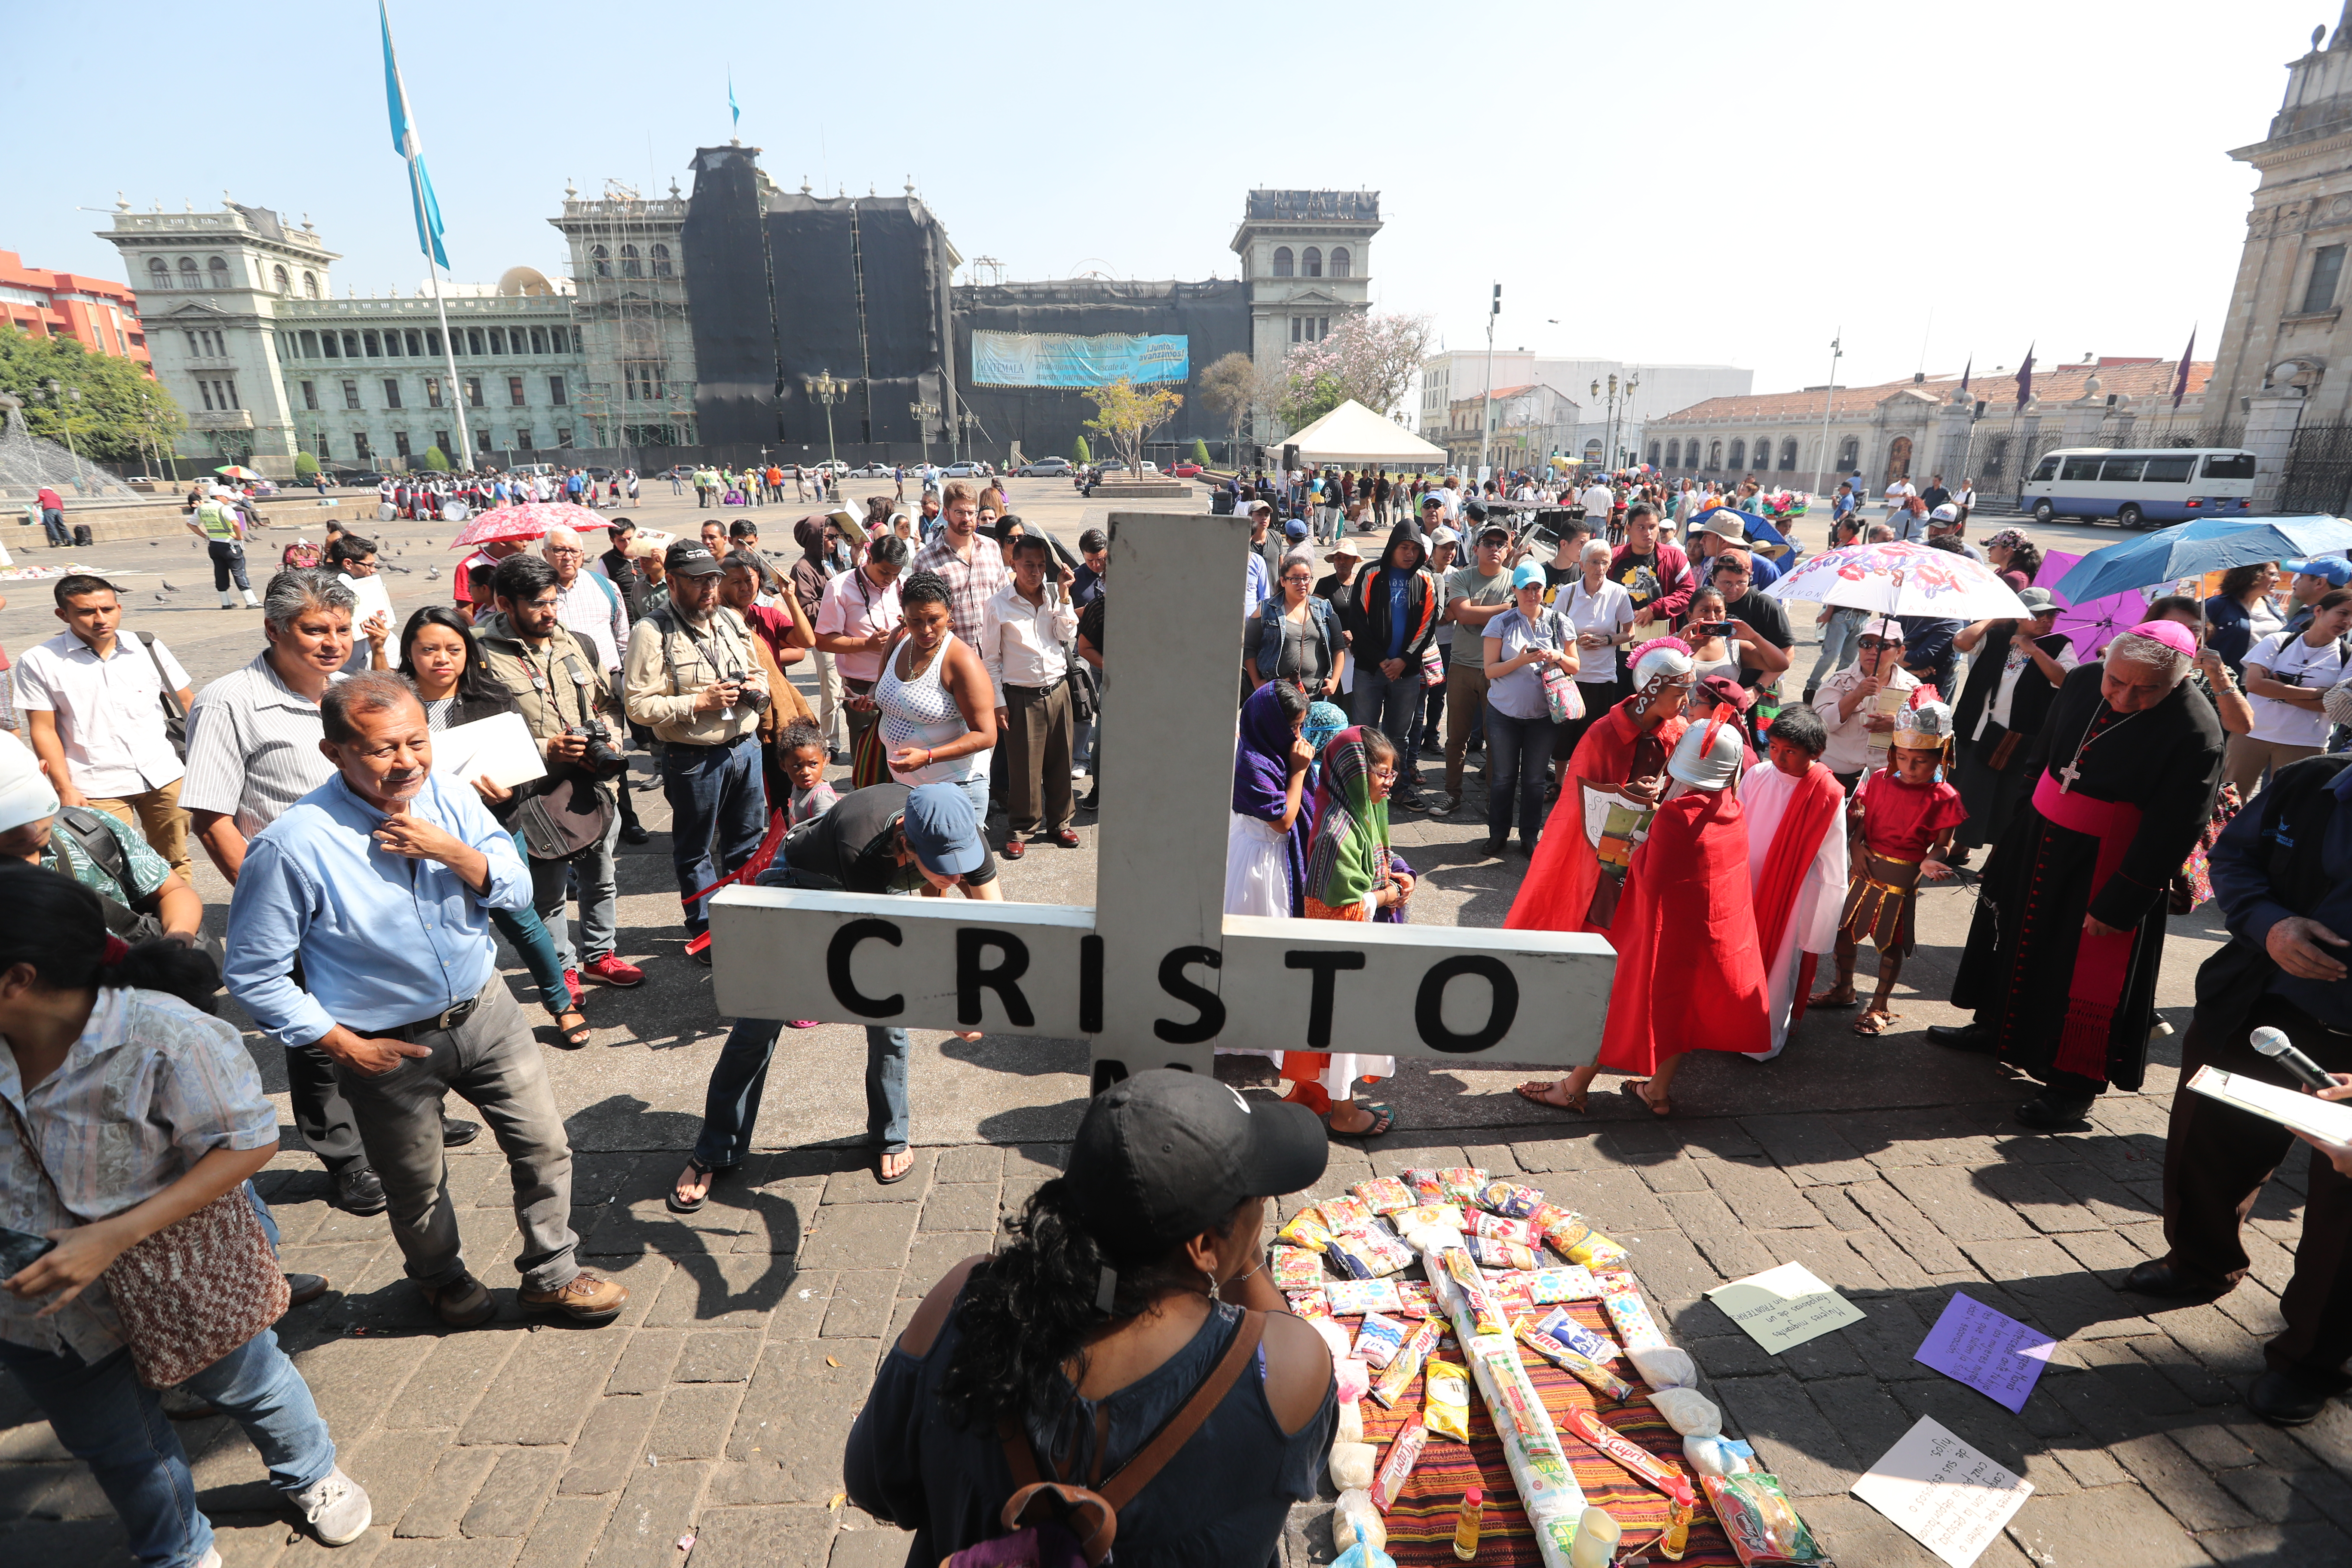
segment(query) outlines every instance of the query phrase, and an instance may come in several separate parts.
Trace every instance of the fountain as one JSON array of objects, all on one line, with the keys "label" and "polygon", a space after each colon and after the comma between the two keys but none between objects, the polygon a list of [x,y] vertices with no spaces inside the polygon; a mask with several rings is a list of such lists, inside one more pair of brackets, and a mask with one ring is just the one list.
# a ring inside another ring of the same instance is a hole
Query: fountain
[{"label": "fountain", "polygon": [[18,502],[31,500],[42,486],[53,487],[67,500],[145,500],[112,473],[78,457],[58,443],[32,435],[23,416],[21,399],[0,392],[0,411],[5,411],[5,429],[0,431],[0,499]]}]

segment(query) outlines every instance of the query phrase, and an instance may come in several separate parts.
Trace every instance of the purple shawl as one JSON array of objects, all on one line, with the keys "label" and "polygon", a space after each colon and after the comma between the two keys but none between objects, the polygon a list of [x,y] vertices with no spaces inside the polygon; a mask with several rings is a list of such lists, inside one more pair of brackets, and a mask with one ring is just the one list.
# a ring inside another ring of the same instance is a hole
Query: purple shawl
[{"label": "purple shawl", "polygon": [[[1269,822],[1278,822],[1286,805],[1289,749],[1295,736],[1277,698],[1275,682],[1269,681],[1252,694],[1241,708],[1231,807],[1237,813]],[[1305,868],[1315,817],[1311,798],[1303,795],[1300,809],[1288,835],[1287,853],[1292,917],[1304,917]]]}]

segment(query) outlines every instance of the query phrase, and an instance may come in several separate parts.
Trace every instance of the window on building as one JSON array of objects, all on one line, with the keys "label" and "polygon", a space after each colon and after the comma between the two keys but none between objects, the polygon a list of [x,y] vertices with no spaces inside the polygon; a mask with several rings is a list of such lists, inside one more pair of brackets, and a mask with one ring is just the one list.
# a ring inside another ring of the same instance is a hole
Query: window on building
[{"label": "window on building", "polygon": [[1336,279],[1346,279],[1351,277],[1351,259],[1349,251],[1345,247],[1334,247],[1329,256],[1330,276]]},{"label": "window on building", "polygon": [[399,381],[395,378],[387,378],[383,380],[386,409],[398,409],[403,406],[401,396]]},{"label": "window on building", "polygon": [[473,445],[477,453],[491,450],[491,431],[487,427],[479,427],[474,431]]},{"label": "window on building", "polygon": [[230,277],[228,265],[224,258],[215,256],[207,261],[207,270],[212,286],[216,289],[227,289],[230,285]]},{"label": "window on building", "polygon": [[469,376],[465,379],[466,400],[468,405],[474,407],[484,406],[483,384],[481,376]]},{"label": "window on building", "polygon": [[1850,437],[1843,439],[1839,447],[1836,467],[1842,474],[1850,474],[1859,468],[1859,456],[1858,438]]},{"label": "window on building", "polygon": [[1329,328],[1329,317],[1318,318],[1318,328],[1316,335],[1318,341],[1328,336]]},{"label": "window on building", "polygon": [[504,332],[502,329],[494,327],[488,330],[489,344],[489,351],[492,355],[504,355],[506,352]]},{"label": "window on building", "polygon": [[535,354],[543,355],[550,352],[545,328],[535,326],[530,329],[531,342],[531,352]]},{"label": "window on building", "polygon": [[1710,470],[1718,470],[1722,468],[1723,444],[1719,439],[1709,443],[1706,468]]},{"label": "window on building", "polygon": [[361,340],[357,332],[348,331],[341,333],[345,358],[357,358],[362,356]]},{"label": "window on building", "polygon": [[340,358],[340,347],[337,333],[331,331],[320,333],[320,340],[325,358]]},{"label": "window on building", "polygon": [[443,405],[443,391],[441,378],[427,376],[425,382],[427,407],[439,408]]},{"label": "window on building", "polygon": [[199,355],[203,353],[196,331],[184,330],[191,357]]},{"label": "window on building", "polygon": [[507,378],[511,406],[520,407],[526,406],[526,399],[523,376],[511,375]]},{"label": "window on building", "polygon": [[1744,439],[1735,438],[1730,444],[1728,458],[1730,468],[1735,470],[1743,468],[1747,447]]},{"label": "window on building", "polygon": [[302,274],[303,289],[305,297],[315,300],[320,297],[320,286],[315,273],[306,269]]},{"label": "window on building", "polygon": [[352,437],[353,444],[354,460],[362,465],[367,464],[371,459],[371,448],[367,435],[362,432],[354,434]]},{"label": "window on building", "polygon": [[161,258],[150,258],[148,268],[151,287],[157,289],[169,289],[171,282],[169,265]]},{"label": "window on building", "polygon": [[402,459],[407,459],[413,456],[409,434],[405,431],[395,431],[394,437],[396,453]]},{"label": "window on building", "polygon": [[443,345],[440,333],[437,329],[427,329],[425,332],[426,347],[430,355],[440,358],[443,354]]},{"label": "window on building", "polygon": [[1647,462],[1653,468],[1660,467],[1660,443],[1654,440],[1648,444]]},{"label": "window on building", "polygon": [[2319,312],[2334,308],[2346,252],[2344,245],[2320,247],[2314,254],[2312,266],[2302,305],[2303,312]]},{"label": "window on building", "polygon": [[225,398],[225,406],[233,409],[241,408],[242,405],[237,399],[234,380],[225,380],[220,384],[220,389]]},{"label": "window on building", "polygon": [[1290,318],[1291,342],[1297,343],[1305,341],[1304,336],[1305,319],[1297,317]]},{"label": "window on building", "polygon": [[[549,379],[551,404],[558,406],[566,405],[567,400],[565,380],[562,375],[551,375]],[[568,445],[568,442],[559,442],[562,445]]]},{"label": "window on building", "polygon": [[1784,438],[1778,466],[1779,471],[1793,471],[1797,466],[1798,457],[1798,445],[1794,438]]},{"label": "window on building", "polygon": [[468,352],[471,355],[479,356],[485,353],[483,334],[480,329],[467,329],[466,337]]},{"label": "window on building", "polygon": [[345,379],[341,384],[344,400],[344,407],[348,410],[360,410],[362,406],[357,380]]},{"label": "window on building", "polygon": [[1279,278],[1288,278],[1294,275],[1294,253],[1286,247],[1277,247],[1273,254],[1273,276]]},{"label": "window on building", "polygon": [[277,293],[281,296],[290,297],[292,292],[291,279],[288,269],[282,265],[273,267],[273,280]]},{"label": "window on building", "polygon": [[208,380],[199,379],[197,383],[205,411],[215,411],[215,405],[211,388],[211,384]]},{"label": "window on building", "polygon": [[192,258],[182,257],[178,263],[181,288],[193,289],[201,287],[201,279],[197,264]]},{"label": "window on building", "polygon": [[638,247],[625,243],[620,248],[620,275],[628,278],[643,277],[643,268]]},{"label": "window on building", "polygon": [[412,330],[404,332],[407,353],[412,357],[425,357],[419,333]]},{"label": "window on building", "polygon": [[1680,466],[1681,455],[1681,444],[1679,439],[1666,443],[1663,467],[1670,470]]},{"label": "window on building", "polygon": [[327,433],[321,429],[316,436],[316,454],[323,461],[331,459],[331,442]]},{"label": "window on building", "polygon": [[315,382],[305,380],[299,383],[300,390],[304,406],[307,411],[317,411],[320,406],[317,395]]},{"label": "window on building", "polygon": [[517,450],[529,451],[534,449],[533,432],[528,427],[520,427],[515,432],[514,446]]},{"label": "window on building", "polygon": [[601,244],[591,247],[590,253],[593,274],[597,277],[611,277],[611,271],[608,248]]},{"label": "window on building", "polygon": [[1315,279],[1322,276],[1322,253],[1318,247],[1310,247],[1305,249],[1302,256],[1301,275]]},{"label": "window on building", "polygon": [[651,273],[656,277],[672,276],[672,254],[669,247],[663,244],[656,244],[650,247],[649,254]]},{"label": "window on building", "polygon": [[449,430],[436,430],[433,443],[446,456],[454,457],[455,451]]},{"label": "window on building", "polygon": [[572,432],[571,428],[559,426],[554,432],[557,447],[568,447],[572,446]]},{"label": "window on building", "polygon": [[320,357],[319,340],[317,334],[313,331],[305,330],[299,335],[301,358],[315,359]]}]

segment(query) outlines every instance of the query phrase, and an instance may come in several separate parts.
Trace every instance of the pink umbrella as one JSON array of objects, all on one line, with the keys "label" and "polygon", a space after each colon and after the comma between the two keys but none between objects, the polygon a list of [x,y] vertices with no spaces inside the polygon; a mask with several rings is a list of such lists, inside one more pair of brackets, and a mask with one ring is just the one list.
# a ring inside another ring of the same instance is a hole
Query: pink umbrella
[{"label": "pink umbrella", "polygon": [[451,549],[469,548],[494,541],[539,539],[558,527],[579,531],[605,529],[610,521],[599,513],[571,502],[557,501],[544,502],[531,501],[509,505],[476,514],[452,542]]},{"label": "pink umbrella", "polygon": [[[2072,638],[2075,657],[2085,663],[2099,657],[2109,640],[2147,618],[2147,597],[2140,590],[2126,590],[2073,605],[2053,587],[2049,590],[2063,607],[2053,629]],[[2037,573],[2037,582],[2044,585],[2056,584],[2082,559],[2080,555],[2059,552],[2046,553]]]}]

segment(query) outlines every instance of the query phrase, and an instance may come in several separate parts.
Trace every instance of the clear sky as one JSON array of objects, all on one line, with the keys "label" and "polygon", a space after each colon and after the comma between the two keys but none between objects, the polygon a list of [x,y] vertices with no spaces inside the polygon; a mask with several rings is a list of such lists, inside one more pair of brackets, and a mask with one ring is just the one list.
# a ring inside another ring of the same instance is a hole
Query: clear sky
[{"label": "clear sky", "polygon": [[[567,178],[592,194],[610,176],[654,195],[685,174],[694,147],[727,140],[730,61],[747,142],[779,184],[896,194],[910,176],[966,258],[996,257],[1009,278],[1235,276],[1230,239],[1251,186],[1377,188],[1386,226],[1370,253],[1380,308],[1434,314],[1452,346],[1482,345],[1489,284],[1505,287],[1498,344],[1567,355],[1750,366],[1759,391],[1820,383],[1842,328],[1844,384],[2015,363],[2032,341],[2044,365],[2095,353],[2177,355],[2195,323],[2200,358],[2217,343],[2255,174],[2225,152],[2260,139],[2326,1],[2115,5],[1999,0],[1905,7],[1830,0],[1807,5],[1363,4],[1305,11],[1212,0],[1166,11],[1028,4],[793,6],[709,0],[666,8],[594,0],[527,8],[463,0],[394,0],[393,24],[461,281],[490,281],[514,263],[564,268],[555,215]],[[130,47],[101,60],[42,47],[6,49],[0,69],[16,117],[5,245],[33,264],[120,277],[115,251],[95,237],[120,189],[135,206],[218,208],[221,194],[312,221],[336,251],[338,289],[414,290],[423,279],[383,103],[375,5],[129,0],[106,23]]]}]

